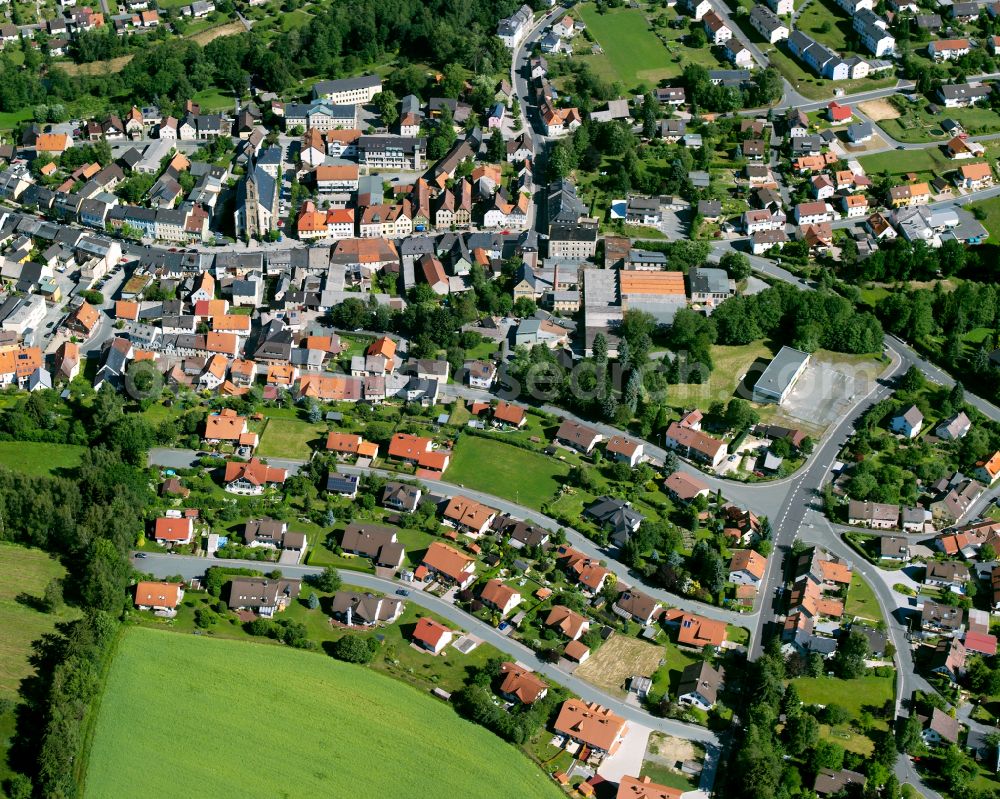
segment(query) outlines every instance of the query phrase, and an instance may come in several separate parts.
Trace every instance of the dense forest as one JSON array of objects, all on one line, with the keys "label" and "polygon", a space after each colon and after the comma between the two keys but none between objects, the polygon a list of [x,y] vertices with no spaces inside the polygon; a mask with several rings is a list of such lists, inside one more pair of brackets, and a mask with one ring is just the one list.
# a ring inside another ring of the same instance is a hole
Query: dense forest
[{"label": "dense forest", "polygon": [[[448,0],[361,0],[351,4],[336,3],[310,19],[304,27],[287,31],[269,41],[254,33],[216,38],[203,47],[194,42],[177,38],[140,49],[120,73],[72,77],[29,47],[22,66],[7,55],[0,55],[0,111],[16,111],[38,104],[68,104],[82,95],[140,103],[157,102],[167,109],[176,109],[195,92],[212,87],[244,93],[250,84],[259,89],[282,92],[308,77],[333,78],[352,75],[393,55],[398,63],[391,83],[398,92],[421,91],[428,83],[425,65],[442,70],[457,66],[479,74],[492,75],[509,65],[509,54],[495,35],[497,21],[517,9],[517,0],[479,0],[473,3],[455,3]],[[87,53],[103,55],[100,38],[87,45]]]}]

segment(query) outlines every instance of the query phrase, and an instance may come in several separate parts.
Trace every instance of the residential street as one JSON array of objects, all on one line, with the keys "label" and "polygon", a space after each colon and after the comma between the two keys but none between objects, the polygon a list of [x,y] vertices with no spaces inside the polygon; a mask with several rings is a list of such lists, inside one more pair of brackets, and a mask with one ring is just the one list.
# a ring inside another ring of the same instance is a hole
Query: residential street
[{"label": "residential street", "polygon": [[[346,586],[377,591],[392,595],[401,585],[411,592],[405,600],[434,612],[545,676],[563,685],[587,701],[598,702],[624,718],[667,734],[704,743],[713,756],[707,756],[702,776],[701,790],[709,791],[714,781],[719,749],[718,736],[703,727],[653,716],[638,708],[605,693],[552,664],[542,661],[529,648],[501,634],[494,628],[459,609],[442,599],[413,588],[411,584],[387,580],[359,572],[341,572]],[[148,553],[144,559],[133,558],[134,568],[160,578],[179,574],[186,579],[202,577],[208,567],[215,565],[239,568],[260,569],[262,565],[259,561],[220,560],[180,555]],[[303,566],[280,566],[284,577],[302,578],[322,572],[322,568]]]}]

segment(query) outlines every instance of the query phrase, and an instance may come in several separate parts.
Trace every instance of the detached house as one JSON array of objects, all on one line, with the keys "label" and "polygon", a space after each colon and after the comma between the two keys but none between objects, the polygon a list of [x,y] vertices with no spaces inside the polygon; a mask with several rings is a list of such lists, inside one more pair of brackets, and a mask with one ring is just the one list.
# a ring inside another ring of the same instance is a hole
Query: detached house
[{"label": "detached house", "polygon": [[704,661],[689,664],[682,672],[678,692],[678,703],[682,705],[693,706],[707,712],[715,705],[724,682],[724,672],[720,669],[716,669]]},{"label": "detached house", "polygon": [[160,517],[155,521],[154,526],[153,538],[157,543],[166,545],[181,544],[189,544],[193,539],[193,518],[186,517]]},{"label": "detached house", "polygon": [[560,425],[555,437],[557,441],[584,454],[589,454],[597,444],[603,439],[603,435],[594,429],[570,420],[566,420]]},{"label": "detached house", "polygon": [[475,563],[474,559],[443,543],[435,541],[428,548],[420,565],[415,572],[415,578],[422,581],[433,578],[445,583],[455,584],[460,588],[467,588],[475,580]]},{"label": "detached house", "polygon": [[301,580],[248,577],[237,577],[230,581],[228,606],[232,610],[247,610],[255,613],[264,618],[271,618],[277,613],[285,610],[299,594],[301,589]]},{"label": "detached house", "polygon": [[226,467],[224,481],[226,492],[249,495],[259,495],[264,492],[265,488],[283,484],[286,478],[286,470],[264,464],[256,458],[252,458],[247,462],[227,462]]},{"label": "detached house", "polygon": [[613,754],[620,746],[627,731],[627,721],[597,703],[587,703],[578,699],[570,699],[563,703],[554,726],[555,731],[588,748],[598,755]]},{"label": "detached house", "polygon": [[911,406],[902,414],[893,418],[890,423],[890,428],[892,432],[899,434],[906,438],[911,439],[915,438],[921,430],[924,419],[922,412],[915,405]]},{"label": "detached house", "polygon": [[457,495],[450,499],[444,511],[443,516],[444,523],[471,537],[478,537],[484,534],[497,514],[496,510],[463,496]]},{"label": "detached house", "polygon": [[951,590],[957,593],[964,593],[966,584],[970,578],[969,568],[963,563],[952,561],[941,562],[933,561],[927,564],[924,581],[924,585]]},{"label": "detached house", "polygon": [[533,672],[526,668],[510,662],[503,662],[500,667],[501,681],[499,689],[501,695],[510,700],[518,700],[521,704],[530,705],[546,696],[548,688],[548,684]]},{"label": "detached house", "polygon": [[664,610],[663,605],[657,600],[641,591],[631,588],[627,588],[619,596],[613,606],[613,610],[617,615],[634,620],[645,627],[657,620]]},{"label": "detached house", "polygon": [[590,621],[580,614],[562,605],[557,605],[552,607],[545,621],[545,626],[555,629],[571,640],[577,640],[589,630]]},{"label": "detached house", "polygon": [[752,550],[745,549],[734,551],[729,568],[729,582],[741,585],[748,585],[758,589],[761,585],[767,570],[767,558]]},{"label": "detached house", "polygon": [[511,612],[516,606],[522,602],[522,596],[518,591],[506,585],[498,578],[493,578],[484,585],[480,594],[480,600],[487,606],[505,616]]},{"label": "detached house", "polygon": [[135,586],[135,597],[134,602],[136,607],[141,610],[152,610],[161,613],[172,613],[183,598],[184,594],[182,586],[175,583],[142,581]]}]

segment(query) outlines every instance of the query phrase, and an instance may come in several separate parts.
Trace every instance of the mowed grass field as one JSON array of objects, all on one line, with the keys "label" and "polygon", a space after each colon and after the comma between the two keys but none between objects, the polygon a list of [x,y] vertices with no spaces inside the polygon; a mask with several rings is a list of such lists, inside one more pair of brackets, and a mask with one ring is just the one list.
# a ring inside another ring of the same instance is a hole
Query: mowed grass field
[{"label": "mowed grass field", "polygon": [[739,380],[756,360],[770,361],[774,354],[764,341],[757,341],[747,345],[733,346],[713,345],[711,349],[713,368],[707,381],[701,384],[689,383],[668,386],[667,401],[673,407],[680,409],[688,409],[696,407],[706,412],[713,402],[718,401],[725,403],[734,396]]},{"label": "mowed grass field", "polygon": [[941,175],[954,169],[955,165],[936,147],[917,150],[898,151],[893,150],[858,158],[868,175],[880,174],[884,171],[895,177],[909,173],[916,173],[920,179],[928,179],[935,174]]},{"label": "mowed grass field", "polygon": [[[662,43],[650,29],[644,13],[638,9],[626,8],[609,9],[605,14],[599,14],[594,4],[584,3],[575,7],[574,12],[583,20],[594,39],[600,45],[611,68],[615,74],[607,77],[619,80],[629,89],[644,81],[653,87],[660,80],[678,75],[683,71],[684,64],[671,61],[679,53],[669,53]],[[693,57],[700,62],[699,51],[689,51],[698,54]],[[709,51],[705,48],[709,58],[713,60]]]},{"label": "mowed grass field", "polygon": [[981,221],[990,234],[990,240],[995,241],[1000,240],[1000,198],[993,198],[968,205],[967,208],[970,210],[980,209],[986,216]]},{"label": "mowed grass field", "polygon": [[[793,680],[803,703],[807,704],[840,705],[855,719],[859,718],[864,709],[881,706],[894,697],[894,682],[892,677],[865,676],[850,680],[843,680],[833,677],[824,676],[815,678],[809,677],[801,677]],[[886,724],[883,720],[875,719],[874,726],[886,730]]]},{"label": "mowed grass field", "polygon": [[865,580],[855,573],[852,577],[845,606],[845,613],[849,616],[858,616],[869,620],[876,623],[882,618],[882,614],[877,599],[873,590]]},{"label": "mowed grass field", "polygon": [[80,464],[84,447],[75,445],[19,441],[15,442],[1,441],[0,446],[0,465],[11,470],[33,475],[49,475],[60,469],[74,468]]},{"label": "mowed grass field", "polygon": [[260,439],[259,447],[256,454],[262,457],[269,457],[308,460],[311,455],[311,444],[325,439],[325,428],[321,425],[316,425],[297,419],[283,419],[270,417]]},{"label": "mowed grass field", "polygon": [[[41,597],[49,580],[65,576],[65,569],[44,552],[0,542],[0,572],[4,577],[0,584],[0,688],[0,698],[16,700],[21,680],[34,671],[29,662],[33,642],[52,630],[57,622],[68,620],[76,615],[76,610],[66,607],[52,614],[45,613],[17,600],[18,595]],[[15,714],[13,710],[0,715],[0,783],[9,777],[6,754],[15,725]]]},{"label": "mowed grass field", "polygon": [[557,478],[563,478],[570,471],[568,466],[548,456],[477,436],[465,435],[460,438],[445,476],[447,481],[490,493],[532,508],[540,508],[543,503],[552,499],[560,484]]},{"label": "mowed grass field", "polygon": [[20,680],[33,670],[28,662],[31,643],[43,634],[52,630],[56,622],[71,617],[75,613],[67,608],[53,614],[43,613],[16,599],[21,595],[40,598],[50,580],[64,577],[65,570],[60,563],[44,552],[4,543],[0,545],[0,573],[4,574],[0,586],[0,618],[4,619],[0,627],[0,696],[12,696],[17,693]]},{"label": "mowed grass field", "polygon": [[280,647],[134,628],[126,632],[109,673],[89,757],[85,796],[106,798],[146,796],[236,796],[245,797],[368,796],[557,797],[561,795],[547,776],[514,748],[482,728],[459,718],[449,707],[408,686],[371,671],[320,655]]}]

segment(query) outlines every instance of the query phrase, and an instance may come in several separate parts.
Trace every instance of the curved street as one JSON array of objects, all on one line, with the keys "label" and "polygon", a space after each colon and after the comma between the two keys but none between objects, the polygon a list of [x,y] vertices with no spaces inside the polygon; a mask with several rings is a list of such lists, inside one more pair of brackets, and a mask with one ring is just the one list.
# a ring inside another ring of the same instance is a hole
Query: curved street
[{"label": "curved street", "polygon": [[[478,638],[572,691],[586,701],[597,702],[611,709],[622,717],[667,734],[718,747],[718,737],[708,729],[693,724],[657,717],[604,692],[555,665],[542,660],[528,647],[500,633],[490,625],[463,611],[443,599],[413,588],[411,584],[381,578],[365,573],[344,571],[343,576],[345,585],[392,595],[401,586],[410,591],[404,601],[418,605],[439,615]],[[184,579],[201,578],[211,565],[259,570],[263,564],[259,561],[208,559],[196,556],[149,553],[142,559],[132,558],[136,570],[161,578],[180,574]],[[283,576],[301,579],[322,573],[323,567],[280,565]]]}]

